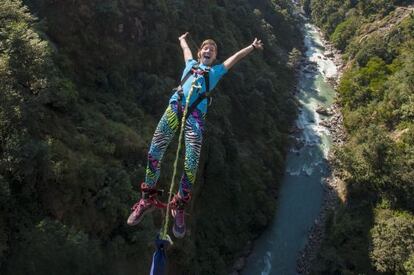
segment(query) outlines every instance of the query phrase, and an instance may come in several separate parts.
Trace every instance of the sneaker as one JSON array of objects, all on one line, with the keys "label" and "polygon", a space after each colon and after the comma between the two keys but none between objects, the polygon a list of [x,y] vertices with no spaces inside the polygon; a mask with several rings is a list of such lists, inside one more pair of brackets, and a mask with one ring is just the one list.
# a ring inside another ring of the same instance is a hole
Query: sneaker
[{"label": "sneaker", "polygon": [[147,213],[149,213],[155,210],[157,205],[157,201],[156,198],[155,198],[158,192],[156,188],[151,188],[149,185],[144,182],[142,182],[140,186],[142,194],[142,198],[136,203],[135,203],[131,209],[132,211],[127,221],[127,225],[133,226],[139,223]]},{"label": "sneaker", "polygon": [[174,224],[172,229],[173,233],[176,238],[182,238],[184,237],[186,232],[185,217],[185,213],[184,208],[186,203],[180,198],[176,195],[173,200],[172,202],[173,206],[171,210],[171,213],[174,218]]},{"label": "sneaker", "polygon": [[156,207],[151,198],[145,199],[143,198],[138,201],[140,202],[135,203],[131,209],[132,211],[127,221],[128,225],[132,226],[136,225],[141,222],[141,221],[146,214],[150,213],[156,209]]}]

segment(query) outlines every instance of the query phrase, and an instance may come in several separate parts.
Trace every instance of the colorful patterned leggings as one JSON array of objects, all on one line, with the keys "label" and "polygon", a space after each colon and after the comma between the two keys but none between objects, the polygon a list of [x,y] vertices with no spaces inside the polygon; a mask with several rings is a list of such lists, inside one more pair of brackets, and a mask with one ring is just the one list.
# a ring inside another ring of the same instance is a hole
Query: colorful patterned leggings
[{"label": "colorful patterned leggings", "polygon": [[[189,198],[192,186],[195,181],[202,143],[202,138],[204,127],[205,116],[196,107],[186,121],[184,132],[185,148],[185,152],[184,171],[180,181],[179,190],[179,194],[181,198],[185,199]],[[159,178],[160,172],[160,168],[163,156],[168,146],[180,125],[181,121],[178,116],[177,102],[172,102],[167,108],[164,114],[159,122],[154,134],[148,154],[148,160],[146,172],[146,178],[145,182],[151,187],[155,187]]]}]

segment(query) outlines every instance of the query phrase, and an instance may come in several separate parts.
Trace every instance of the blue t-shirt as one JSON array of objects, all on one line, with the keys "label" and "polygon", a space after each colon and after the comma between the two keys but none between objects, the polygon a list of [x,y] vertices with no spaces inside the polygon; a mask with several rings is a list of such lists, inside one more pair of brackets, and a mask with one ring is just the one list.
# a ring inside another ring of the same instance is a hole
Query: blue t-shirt
[{"label": "blue t-shirt", "polygon": [[[228,71],[223,64],[219,64],[211,67],[209,73],[209,88],[211,92],[215,87],[223,75]],[[201,90],[197,89],[193,90],[192,96],[191,97],[189,107],[199,96],[199,95],[206,92],[206,86],[204,82],[204,77],[201,77],[197,80],[196,85],[202,86]],[[186,99],[188,95],[191,87],[191,84],[194,78],[194,75],[191,75],[184,84],[182,88],[183,88],[183,94]],[[197,61],[193,59],[189,59],[186,63],[186,65],[182,75],[181,81],[196,63],[197,65]],[[207,111],[207,104],[208,100],[204,99],[199,103],[197,107],[204,115]],[[176,91],[172,96],[169,102],[178,101],[178,95]],[[199,66],[200,69],[205,69],[208,67],[201,63]],[[185,106],[185,100],[182,101],[183,106]]]}]

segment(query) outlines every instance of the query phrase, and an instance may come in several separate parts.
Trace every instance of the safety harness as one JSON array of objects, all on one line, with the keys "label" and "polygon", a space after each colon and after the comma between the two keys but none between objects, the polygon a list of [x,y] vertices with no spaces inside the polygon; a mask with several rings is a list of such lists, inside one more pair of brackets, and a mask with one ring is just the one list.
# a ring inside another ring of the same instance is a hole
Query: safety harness
[{"label": "safety harness", "polygon": [[208,99],[208,105],[210,105],[212,100],[210,89],[210,85],[209,76],[210,67],[206,67],[205,69],[201,69],[199,64],[197,63],[189,70],[181,81],[180,85],[174,89],[178,95],[178,114],[180,119],[182,116],[182,102],[184,97],[183,88],[184,84],[186,83],[190,76],[202,76],[204,79],[206,87],[206,92],[199,94],[199,91],[203,88],[197,88],[195,92],[199,95],[195,101],[188,107],[188,110],[185,118],[187,119],[194,110],[204,99]]}]

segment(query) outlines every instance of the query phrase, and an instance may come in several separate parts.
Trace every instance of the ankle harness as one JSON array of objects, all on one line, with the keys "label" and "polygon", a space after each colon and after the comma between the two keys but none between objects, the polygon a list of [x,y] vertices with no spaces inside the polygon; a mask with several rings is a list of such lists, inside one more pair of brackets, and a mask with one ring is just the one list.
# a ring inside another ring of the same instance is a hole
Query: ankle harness
[{"label": "ankle harness", "polygon": [[168,205],[160,201],[157,197],[158,196],[162,196],[164,192],[164,190],[160,189],[159,191],[158,189],[149,187],[144,181],[141,185],[141,190],[142,198],[145,199],[150,200],[151,203],[158,208],[166,208],[167,206]]}]

